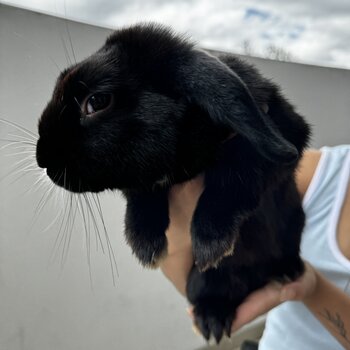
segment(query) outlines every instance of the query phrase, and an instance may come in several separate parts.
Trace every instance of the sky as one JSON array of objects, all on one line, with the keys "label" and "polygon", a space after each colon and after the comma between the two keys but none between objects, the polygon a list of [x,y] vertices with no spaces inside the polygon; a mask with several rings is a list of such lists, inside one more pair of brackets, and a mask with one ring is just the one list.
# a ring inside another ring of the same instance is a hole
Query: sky
[{"label": "sky", "polygon": [[157,0],[5,0],[4,3],[30,8],[81,21],[108,27],[115,28],[140,22],[154,21],[169,25],[177,31],[188,35],[202,47],[262,57],[273,58],[277,57],[296,62],[350,69],[350,0],[226,0],[179,0],[175,1]]}]

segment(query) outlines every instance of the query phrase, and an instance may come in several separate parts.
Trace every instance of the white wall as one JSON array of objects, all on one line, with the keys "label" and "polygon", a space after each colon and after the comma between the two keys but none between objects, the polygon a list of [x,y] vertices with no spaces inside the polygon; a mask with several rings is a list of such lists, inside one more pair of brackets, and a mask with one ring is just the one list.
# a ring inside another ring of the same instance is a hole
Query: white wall
[{"label": "white wall", "polygon": [[[60,225],[60,219],[48,229],[44,230],[67,204],[50,197],[41,213],[36,213],[36,207],[45,191],[43,187],[36,189],[37,171],[29,172],[13,183],[20,174],[14,169],[9,177],[3,178],[24,155],[9,155],[19,151],[13,146],[0,150],[0,350],[83,350],[109,349],[128,350],[140,348],[144,350],[190,350],[202,345],[201,339],[193,335],[190,322],[185,313],[186,303],[158,271],[146,271],[139,266],[124,243],[123,232],[124,203],[119,195],[101,194],[105,221],[116,256],[119,274],[114,288],[111,276],[108,256],[95,251],[95,238],[91,238],[91,281],[87,262],[85,233],[79,217],[72,235],[67,260],[62,268],[60,255],[54,262],[50,257]],[[53,60],[61,68],[67,65],[62,42],[70,49],[67,33],[68,26],[77,59],[84,58],[101,45],[109,30],[72,22],[68,22],[45,15],[0,5],[0,117],[16,122],[35,132],[37,120],[51,93],[58,71]],[[314,126],[314,145],[350,143],[350,123],[350,71],[332,69],[255,59],[251,59],[270,77],[282,84],[285,92],[290,99]],[[1,140],[28,136],[0,122],[0,136]],[[33,217],[38,218],[31,229]],[[0,147],[8,142],[2,140]]]}]

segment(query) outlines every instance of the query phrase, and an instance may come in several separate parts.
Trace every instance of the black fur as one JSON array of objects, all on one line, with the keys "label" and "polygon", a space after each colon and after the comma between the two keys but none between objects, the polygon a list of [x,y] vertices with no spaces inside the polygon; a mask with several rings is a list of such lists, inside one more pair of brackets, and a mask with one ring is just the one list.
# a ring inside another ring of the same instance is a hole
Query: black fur
[{"label": "black fur", "polygon": [[[195,264],[188,279],[187,290],[188,299],[194,306],[195,321],[207,340],[212,333],[219,342],[225,330],[228,335],[236,308],[250,292],[262,286],[272,279],[296,278],[303,272],[303,265],[299,255],[300,237],[304,222],[304,216],[295,184],[294,172],[309,137],[309,127],[303,119],[281,95],[277,86],[261,76],[253,67],[231,55],[214,56],[196,48],[188,41],[157,25],[140,25],[114,32],[99,51],[63,72],[58,80],[51,100],[40,118],[37,157],[38,165],[47,169],[47,174],[58,185],[75,192],[121,189],[127,199],[126,224],[126,238],[134,253],[144,266],[153,266],[166,250],[165,231],[169,223],[168,212],[168,191],[171,185],[190,179],[201,173],[205,172],[205,189],[199,200],[193,217],[191,231]],[[114,96],[109,107],[89,117],[83,110],[88,96],[99,93],[108,93]],[[268,113],[263,112],[263,106],[269,106]]]}]

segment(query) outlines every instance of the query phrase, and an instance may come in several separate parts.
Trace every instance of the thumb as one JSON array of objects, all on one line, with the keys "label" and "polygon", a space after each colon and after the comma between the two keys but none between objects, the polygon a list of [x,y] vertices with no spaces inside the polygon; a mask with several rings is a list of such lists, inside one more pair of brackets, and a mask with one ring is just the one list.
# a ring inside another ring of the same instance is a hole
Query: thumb
[{"label": "thumb", "polygon": [[309,263],[305,262],[305,270],[304,274],[295,281],[291,282],[286,285],[281,289],[280,298],[281,302],[289,300],[295,300],[302,301],[306,298],[311,296],[315,292],[317,285],[317,275],[316,271]]},{"label": "thumb", "polygon": [[282,288],[280,295],[280,301],[282,302],[290,300],[294,300],[298,299],[298,293],[300,296],[301,292],[298,287],[298,286],[293,285],[293,286],[290,285],[287,287]]}]

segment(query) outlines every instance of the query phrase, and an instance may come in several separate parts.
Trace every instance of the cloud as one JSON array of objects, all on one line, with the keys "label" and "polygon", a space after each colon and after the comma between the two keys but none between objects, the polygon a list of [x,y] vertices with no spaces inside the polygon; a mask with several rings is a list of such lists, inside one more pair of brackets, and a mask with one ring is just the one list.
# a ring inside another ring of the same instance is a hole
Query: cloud
[{"label": "cloud", "polygon": [[176,30],[188,34],[202,46],[239,53],[244,53],[244,43],[248,42],[252,52],[256,55],[265,56],[269,47],[273,46],[281,48],[299,62],[350,68],[349,52],[350,32],[350,0],[296,0],[292,1],[266,0],[262,2],[258,0],[181,0],[177,1],[155,0],[144,1],[140,0],[49,0],[6,0],[18,4],[47,10],[57,14],[114,28],[142,21],[156,21],[172,26]]},{"label": "cloud", "polygon": [[258,9],[254,8],[247,8],[245,12],[245,16],[244,19],[248,20],[252,18],[258,18],[263,21],[268,19],[270,17],[270,13],[266,11],[262,11]]}]

